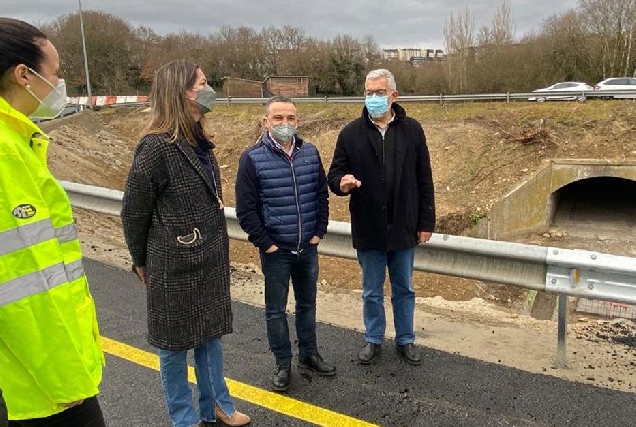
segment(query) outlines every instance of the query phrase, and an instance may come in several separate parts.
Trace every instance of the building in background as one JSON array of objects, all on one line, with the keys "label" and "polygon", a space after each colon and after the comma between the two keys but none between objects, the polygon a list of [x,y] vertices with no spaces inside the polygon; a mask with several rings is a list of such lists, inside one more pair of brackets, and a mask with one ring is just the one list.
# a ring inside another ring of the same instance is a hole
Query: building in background
[{"label": "building in background", "polygon": [[421,66],[428,62],[445,60],[446,55],[442,49],[430,49],[408,48],[398,48],[396,49],[383,49],[383,56],[385,59],[394,60],[405,62],[411,62],[412,65],[417,66]]},{"label": "building in background", "polygon": [[385,59],[388,59],[399,60],[399,49],[383,49],[383,55]]},{"label": "building in background", "polygon": [[309,76],[269,76],[263,83],[265,93],[267,97],[278,95],[290,97],[309,97]]},{"label": "building in background", "polygon": [[309,76],[268,76],[265,80],[261,81],[243,79],[232,77],[224,77],[222,93],[226,97],[231,97],[240,98],[244,97],[267,98],[277,95],[295,98],[309,96]]},{"label": "building in background", "polygon": [[259,81],[244,79],[233,77],[223,77],[223,95],[226,97],[251,97],[260,98],[264,97],[263,90],[263,82]]}]

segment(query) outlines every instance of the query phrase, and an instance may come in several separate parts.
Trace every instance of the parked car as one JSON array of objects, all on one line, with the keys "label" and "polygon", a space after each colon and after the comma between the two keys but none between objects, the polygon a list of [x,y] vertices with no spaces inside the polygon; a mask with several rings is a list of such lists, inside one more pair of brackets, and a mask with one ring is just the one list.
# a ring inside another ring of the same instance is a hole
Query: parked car
[{"label": "parked car", "polygon": [[617,77],[615,78],[609,78],[602,81],[595,85],[594,90],[597,91],[622,91],[626,90],[633,91],[633,94],[629,93],[618,95],[611,96],[607,98],[636,98],[636,78],[630,77]]},{"label": "parked car", "polygon": [[533,93],[541,93],[538,95],[528,98],[529,101],[543,102],[547,100],[566,100],[570,101],[574,100],[582,102],[586,100],[585,92],[593,91],[595,89],[586,83],[580,82],[561,82],[545,88],[533,91]]}]

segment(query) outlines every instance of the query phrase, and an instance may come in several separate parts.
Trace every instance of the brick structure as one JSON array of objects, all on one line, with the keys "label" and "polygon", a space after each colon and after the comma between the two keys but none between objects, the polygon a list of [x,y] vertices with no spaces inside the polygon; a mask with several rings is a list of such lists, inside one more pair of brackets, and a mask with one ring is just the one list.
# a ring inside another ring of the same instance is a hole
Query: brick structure
[{"label": "brick structure", "polygon": [[309,97],[309,76],[269,76],[263,82],[258,81],[229,77],[224,77],[223,90],[223,95],[226,97],[230,96],[235,98],[240,97],[245,97],[266,98],[276,95],[280,95],[290,97]]},{"label": "brick structure", "polygon": [[309,97],[309,76],[270,76],[265,80],[264,85],[269,95],[280,95],[290,97]]},{"label": "brick structure", "polygon": [[230,96],[236,98],[249,97],[260,98],[264,97],[263,90],[263,82],[231,77],[225,77],[223,80],[223,95],[226,97]]}]

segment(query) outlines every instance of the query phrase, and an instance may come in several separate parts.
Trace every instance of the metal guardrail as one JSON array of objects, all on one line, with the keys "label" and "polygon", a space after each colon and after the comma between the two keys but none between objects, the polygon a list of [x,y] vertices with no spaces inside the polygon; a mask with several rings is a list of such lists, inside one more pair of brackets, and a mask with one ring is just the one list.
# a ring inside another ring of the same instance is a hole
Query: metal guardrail
[{"label": "metal guardrail", "polygon": [[[497,101],[503,101],[507,102],[516,101],[529,101],[530,98],[537,98],[541,97],[550,100],[553,98],[569,96],[574,97],[582,97],[583,99],[600,98],[632,98],[636,99],[636,90],[626,90],[614,91],[605,90],[601,91],[563,92],[546,91],[540,92],[516,93],[468,94],[460,94],[454,95],[446,94],[419,96],[401,95],[398,101],[402,103],[409,102],[433,102],[441,104],[452,102]],[[361,103],[365,100],[363,96],[338,97],[327,97],[293,98],[296,103]],[[228,104],[264,104],[268,98],[223,97],[225,98],[217,98],[217,102]]]},{"label": "metal guardrail", "polygon": [[[566,347],[567,296],[636,304],[636,258],[607,254],[584,250],[575,250],[441,234],[433,234],[430,241],[416,247],[414,268],[420,271],[507,284],[534,290],[558,293],[559,299],[557,368],[566,367],[565,351]],[[73,206],[111,215],[120,215],[123,192],[115,190],[62,181]],[[327,233],[318,248],[320,254],[352,259],[356,259],[356,253],[352,246],[350,223],[330,221]],[[229,238],[247,241],[247,236],[239,226],[234,208],[226,207],[224,211],[227,221]]]},{"label": "metal guardrail", "polygon": [[[529,101],[529,98],[545,97],[549,100],[556,97],[570,96],[575,97],[581,96],[585,99],[594,98],[636,98],[636,91],[624,90],[619,91],[592,91],[561,93],[550,91],[544,92],[477,94],[463,94],[453,95],[445,94],[421,96],[414,96],[404,95],[399,97],[399,102],[403,103],[408,102],[434,102],[442,105],[446,103],[455,102],[494,101],[503,101],[507,102],[516,101]],[[295,103],[361,103],[365,100],[363,96],[339,97],[326,97],[294,98]],[[268,98],[223,97],[225,98],[217,98],[217,103],[224,103],[228,105],[235,104],[264,104]]]},{"label": "metal guardrail", "polygon": [[[491,101],[503,101],[507,102],[518,101],[529,101],[529,98],[545,97],[548,101],[552,98],[567,96],[578,97],[583,97],[584,99],[597,98],[632,98],[636,99],[636,90],[623,90],[615,91],[603,90],[601,91],[562,91],[556,92],[552,91],[512,93],[508,92],[504,93],[490,93],[455,95],[446,95],[446,94],[418,96],[408,95],[401,95],[399,99],[400,103],[411,102],[435,102],[441,105],[452,102]],[[361,103],[365,100],[363,96],[350,96],[332,97],[327,96],[320,98],[293,98],[296,103],[324,103],[326,104]],[[268,98],[236,98],[231,97],[217,98],[217,102],[229,105],[234,104],[264,104]]]},{"label": "metal guardrail", "polygon": [[[441,105],[452,102],[499,101],[509,102],[516,101],[529,101],[531,97],[533,102],[538,98],[549,100],[560,97],[581,97],[582,99],[626,98],[636,99],[636,90],[623,90],[615,91],[603,90],[601,91],[563,92],[546,91],[540,92],[476,94],[458,94],[454,95],[446,94],[418,96],[404,95],[399,97],[399,102],[403,103],[410,102],[435,102]],[[323,96],[325,97],[305,97],[293,98],[296,103],[361,103],[365,100],[363,96],[336,97]],[[269,98],[234,97],[230,96],[216,98],[216,103],[229,105],[234,104],[265,104]],[[130,102],[107,105],[99,108],[114,107],[138,107],[150,104],[147,102]]]}]

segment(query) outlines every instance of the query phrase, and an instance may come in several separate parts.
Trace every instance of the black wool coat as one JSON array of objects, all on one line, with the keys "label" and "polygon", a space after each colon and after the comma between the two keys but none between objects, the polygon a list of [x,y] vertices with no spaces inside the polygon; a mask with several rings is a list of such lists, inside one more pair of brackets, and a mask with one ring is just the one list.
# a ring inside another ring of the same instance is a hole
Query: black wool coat
[{"label": "black wool coat", "polygon": [[[410,249],[417,245],[417,231],[433,232],[435,224],[434,188],[429,154],[423,129],[418,121],[407,116],[405,110],[395,102],[392,106],[395,116],[387,131],[387,140],[394,144],[395,163],[394,167],[393,192],[388,192],[386,186],[384,159],[384,142],[380,132],[369,118],[365,106],[361,117],[346,125],[341,131],[338,137],[331,165],[327,176],[329,186],[333,193],[340,196],[347,196],[340,189],[340,181],[344,175],[351,174],[361,182],[361,186],[350,191],[349,209],[351,216],[352,238],[354,248],[360,250],[380,250],[389,251]],[[393,221],[389,229],[387,211],[388,206],[393,206]],[[387,202],[387,194],[393,194],[392,204]]]},{"label": "black wool coat", "polygon": [[208,154],[216,179],[214,184],[205,172],[193,149],[184,138],[170,143],[168,134],[144,136],[137,148],[126,184],[121,215],[125,238],[135,266],[144,266],[146,271],[148,325],[148,342],[157,348],[171,350],[186,350],[200,346],[210,339],[217,338],[232,331],[232,319],[230,289],[229,243],[225,217],[219,202],[221,195],[220,171],[212,149]]}]

